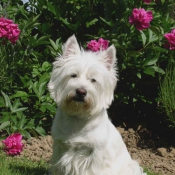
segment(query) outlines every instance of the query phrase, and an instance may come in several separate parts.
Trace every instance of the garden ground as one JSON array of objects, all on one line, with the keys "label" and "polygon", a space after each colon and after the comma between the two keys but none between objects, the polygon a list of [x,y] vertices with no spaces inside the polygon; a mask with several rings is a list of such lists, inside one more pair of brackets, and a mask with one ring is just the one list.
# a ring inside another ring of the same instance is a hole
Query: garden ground
[{"label": "garden ground", "polygon": [[[117,127],[123,138],[132,157],[140,163],[144,168],[148,169],[149,172],[152,172],[159,175],[174,175],[175,173],[175,148],[173,147],[157,147],[157,143],[154,140],[151,132],[149,131],[141,125],[138,125],[137,129],[133,129],[131,128],[127,129],[122,127]],[[24,141],[25,145],[25,148],[20,157],[26,156],[28,158],[34,161],[38,161],[44,160],[48,162],[52,153],[52,140],[50,135],[49,135],[45,137],[33,138],[30,139],[32,140]]]}]

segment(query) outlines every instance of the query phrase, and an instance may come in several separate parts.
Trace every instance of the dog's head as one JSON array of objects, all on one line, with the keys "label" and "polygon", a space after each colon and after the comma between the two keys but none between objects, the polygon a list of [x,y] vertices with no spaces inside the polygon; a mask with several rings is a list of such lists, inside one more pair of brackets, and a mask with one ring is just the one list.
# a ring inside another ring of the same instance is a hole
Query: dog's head
[{"label": "dog's head", "polygon": [[105,110],[110,105],[113,99],[113,92],[115,88],[117,82],[115,65],[116,61],[116,50],[114,46],[110,46],[107,50],[103,51],[96,52],[86,51],[80,48],[74,35],[67,40],[67,41],[63,47],[63,54],[59,56],[53,64],[53,69],[48,87],[50,92],[51,96],[54,100],[58,106],[71,115],[81,116],[86,115],[92,115],[100,111],[104,108]]}]

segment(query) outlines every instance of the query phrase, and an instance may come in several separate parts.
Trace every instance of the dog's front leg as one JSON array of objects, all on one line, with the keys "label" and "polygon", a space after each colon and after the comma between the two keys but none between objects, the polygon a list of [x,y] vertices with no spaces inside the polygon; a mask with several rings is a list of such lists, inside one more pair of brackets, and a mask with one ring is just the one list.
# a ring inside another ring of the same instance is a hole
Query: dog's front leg
[{"label": "dog's front leg", "polygon": [[65,152],[66,148],[66,145],[61,142],[63,141],[58,140],[54,140],[53,145],[53,151],[52,156],[50,162],[50,168],[49,172],[50,174],[48,175],[61,175],[61,173],[59,173],[59,170],[58,163],[61,157],[63,152]]}]

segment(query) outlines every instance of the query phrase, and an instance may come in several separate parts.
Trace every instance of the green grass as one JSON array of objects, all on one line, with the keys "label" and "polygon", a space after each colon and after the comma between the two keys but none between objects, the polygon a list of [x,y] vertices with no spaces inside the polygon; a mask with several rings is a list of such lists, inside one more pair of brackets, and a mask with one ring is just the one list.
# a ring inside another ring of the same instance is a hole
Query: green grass
[{"label": "green grass", "polygon": [[153,173],[145,170],[145,171],[147,174],[148,175],[159,175],[154,173]]},{"label": "green grass", "polygon": [[[29,160],[26,158],[10,157],[4,154],[4,153],[0,153],[0,175],[44,175],[47,171],[47,164],[43,162],[45,161],[37,162],[36,162]],[[1,152],[1,149],[0,151]]]},{"label": "green grass", "polygon": [[[28,158],[10,157],[5,154],[5,152],[4,154],[0,148],[0,175],[44,175],[47,171],[47,169],[48,165],[43,161],[37,162],[26,159]],[[147,171],[146,171],[147,173],[147,175],[158,175]]]}]

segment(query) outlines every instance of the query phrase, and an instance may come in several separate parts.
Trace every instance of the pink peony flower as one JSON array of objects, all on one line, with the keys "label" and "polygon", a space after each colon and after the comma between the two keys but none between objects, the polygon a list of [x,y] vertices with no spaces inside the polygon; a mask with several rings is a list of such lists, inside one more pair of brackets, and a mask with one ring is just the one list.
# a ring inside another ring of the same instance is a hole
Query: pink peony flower
[{"label": "pink peony flower", "polygon": [[168,40],[168,44],[166,44],[167,47],[168,45],[170,50],[175,50],[175,29],[172,29],[170,33],[164,34],[164,37]]},{"label": "pink peony flower", "polygon": [[108,47],[109,42],[108,41],[101,38],[98,40],[99,45],[102,50],[106,50]]},{"label": "pink peony flower", "polygon": [[15,44],[16,42],[19,38],[20,31],[17,24],[14,24],[12,20],[6,19],[3,17],[1,17],[0,20],[0,38],[5,38],[9,40],[12,44]]},{"label": "pink peony flower", "polygon": [[98,42],[95,40],[91,40],[87,45],[88,49],[89,49],[94,52],[96,52],[102,50],[106,50],[108,47],[109,42],[108,41],[101,38],[98,40]]},{"label": "pink peony flower", "polygon": [[99,43],[95,40],[91,40],[87,45],[87,46],[90,50],[94,52],[99,51]]},{"label": "pink peony flower", "polygon": [[135,25],[135,26],[138,30],[142,30],[148,28],[149,28],[150,24],[150,22],[153,18],[152,13],[152,11],[146,11],[143,9],[142,8],[140,9],[135,8],[134,10],[133,8],[132,14],[129,18],[129,22],[131,25]]},{"label": "pink peony flower", "polygon": [[4,140],[2,142],[4,145],[4,151],[9,155],[14,156],[20,154],[20,153],[23,149],[24,148],[24,144],[21,142],[22,138],[22,135],[18,133],[15,133],[9,136]]},{"label": "pink peony flower", "polygon": [[150,0],[142,0],[144,1],[144,3],[148,4],[152,1]]}]

